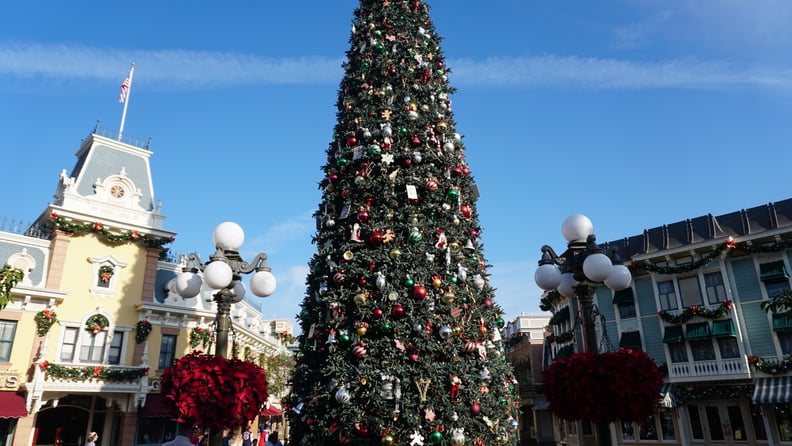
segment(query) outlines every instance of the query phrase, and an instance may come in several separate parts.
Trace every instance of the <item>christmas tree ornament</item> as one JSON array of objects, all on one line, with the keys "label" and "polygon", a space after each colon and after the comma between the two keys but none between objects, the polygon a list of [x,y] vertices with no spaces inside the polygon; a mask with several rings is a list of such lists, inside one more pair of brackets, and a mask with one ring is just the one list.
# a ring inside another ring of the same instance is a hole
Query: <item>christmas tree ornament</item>
[{"label": "christmas tree ornament", "polygon": [[352,353],[356,360],[358,360],[362,359],[367,356],[368,352],[363,343],[362,342],[355,345],[352,349]]},{"label": "christmas tree ornament", "polygon": [[475,416],[480,414],[481,410],[481,407],[478,402],[474,402],[471,406],[470,408],[471,414]]},{"label": "christmas tree ornament", "polygon": [[389,251],[389,257],[392,259],[396,259],[400,257],[402,253],[402,251],[398,248],[394,248]]},{"label": "christmas tree ornament", "polygon": [[386,434],[382,437],[380,442],[382,446],[393,446],[397,444],[395,437],[391,434]]},{"label": "christmas tree ornament", "polygon": [[368,212],[364,210],[361,210],[357,215],[356,217],[359,223],[365,223],[369,221],[370,216]]},{"label": "christmas tree ornament", "polygon": [[414,281],[412,278],[408,277],[409,278],[405,279],[404,284],[406,287],[414,287],[415,285]]},{"label": "christmas tree ornament", "polygon": [[443,433],[438,431],[435,431],[430,434],[428,438],[430,443],[433,444],[438,444],[442,443],[443,439]]},{"label": "christmas tree ornament", "polygon": [[439,330],[439,334],[440,338],[444,340],[448,340],[451,337],[452,331],[451,327],[447,326],[442,326]]},{"label": "christmas tree ornament", "polygon": [[450,442],[452,446],[464,446],[466,440],[463,429],[454,429],[451,435]]},{"label": "christmas tree ornament", "polygon": [[485,284],[485,280],[483,278],[480,274],[475,274],[473,277],[473,283],[477,290],[482,290]]},{"label": "christmas tree ornament", "polygon": [[341,404],[346,404],[350,402],[351,400],[351,396],[348,390],[345,386],[342,386],[336,391],[335,396],[336,401]]},{"label": "christmas tree ornament", "polygon": [[375,284],[378,289],[382,289],[386,286],[386,281],[385,276],[380,272],[378,272],[374,275],[376,276],[375,280]]},{"label": "christmas tree ornament", "polygon": [[414,245],[418,244],[422,240],[422,236],[420,231],[416,228],[413,228],[409,234],[409,238],[410,242]]},{"label": "christmas tree ornament", "polygon": [[373,316],[378,319],[382,318],[384,314],[383,310],[380,308],[375,308],[372,312]]},{"label": "christmas tree ornament", "polygon": [[416,284],[413,288],[413,297],[418,300],[422,300],[426,298],[427,294],[427,291],[425,287],[421,284]]},{"label": "christmas tree ornament", "polygon": [[432,277],[432,286],[435,288],[441,288],[442,286],[442,280],[440,276],[439,275],[435,275],[433,276]]},{"label": "christmas tree ornament", "polygon": [[398,320],[404,317],[406,313],[406,311],[402,305],[398,304],[393,307],[392,308],[390,313],[392,317]]}]

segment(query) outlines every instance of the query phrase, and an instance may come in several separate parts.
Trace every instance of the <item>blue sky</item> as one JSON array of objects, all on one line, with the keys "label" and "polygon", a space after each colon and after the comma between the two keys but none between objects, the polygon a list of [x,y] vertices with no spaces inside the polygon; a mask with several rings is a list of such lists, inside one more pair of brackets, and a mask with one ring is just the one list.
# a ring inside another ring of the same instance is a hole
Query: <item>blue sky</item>
[{"label": "blue sky", "polygon": [[[597,2],[501,0],[470,2],[431,0],[432,16],[450,69],[456,130],[464,136],[468,161],[481,193],[478,208],[484,230],[481,237],[498,301],[510,319],[521,312],[538,313],[539,292],[532,279],[543,243],[563,251],[562,222],[571,213],[587,214],[600,241],[636,235],[646,229],[710,213],[716,215],[790,198],[783,188],[792,162],[792,26],[792,3],[781,0],[602,0]],[[243,256],[266,252],[280,285],[274,295],[262,301],[265,316],[293,320],[303,296],[307,262],[314,251],[312,214],[322,197],[317,187],[335,122],[335,104],[356,0],[311,2],[201,1],[70,2],[47,0],[32,2],[7,2],[0,6],[0,137],[5,189],[0,196],[1,217],[28,222],[36,218],[51,200],[61,169],[71,170],[80,142],[98,122],[117,131],[123,107],[117,100],[120,85],[134,60],[136,65],[124,135],[151,139],[155,197],[162,202],[166,228],[178,232],[173,251],[211,254],[211,230],[225,219],[241,223],[247,235]]]}]

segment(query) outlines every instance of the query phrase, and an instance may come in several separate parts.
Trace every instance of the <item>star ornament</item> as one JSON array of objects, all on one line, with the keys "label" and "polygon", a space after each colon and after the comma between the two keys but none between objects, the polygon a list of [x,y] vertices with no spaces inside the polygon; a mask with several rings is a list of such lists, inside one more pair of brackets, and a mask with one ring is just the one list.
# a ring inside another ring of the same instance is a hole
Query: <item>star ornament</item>
[{"label": "star ornament", "polygon": [[385,153],[387,154],[382,154],[382,163],[385,165],[389,165],[393,163],[394,159],[394,155],[389,153]]}]

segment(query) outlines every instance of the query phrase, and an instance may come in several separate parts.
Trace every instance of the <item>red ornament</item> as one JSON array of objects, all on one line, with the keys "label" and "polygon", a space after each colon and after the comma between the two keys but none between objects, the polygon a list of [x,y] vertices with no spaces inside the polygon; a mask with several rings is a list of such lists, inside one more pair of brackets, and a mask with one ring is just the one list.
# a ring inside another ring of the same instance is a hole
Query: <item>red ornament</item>
[{"label": "red ornament", "polygon": [[438,187],[439,187],[438,182],[432,179],[427,179],[424,185],[425,189],[428,191],[432,192],[437,191]]},{"label": "red ornament", "polygon": [[471,406],[471,413],[474,415],[479,415],[481,411],[481,409],[480,405],[476,402],[474,402]]},{"label": "red ornament", "polygon": [[366,211],[362,211],[358,213],[356,217],[359,222],[361,223],[365,223],[369,221],[370,217],[369,213]]},{"label": "red ornament", "polygon": [[347,146],[352,146],[357,143],[357,139],[353,136],[351,137],[349,137],[346,142]]},{"label": "red ornament", "polygon": [[382,309],[380,308],[376,308],[373,310],[373,314],[375,318],[382,318],[384,313]]},{"label": "red ornament", "polygon": [[339,271],[334,274],[333,279],[336,284],[341,284],[343,283],[345,279],[345,275],[343,272]]},{"label": "red ornament", "polygon": [[485,306],[485,307],[489,308],[492,307],[493,303],[491,299],[489,298],[485,298],[483,302]]},{"label": "red ornament", "polygon": [[413,288],[413,294],[414,298],[418,300],[422,300],[426,298],[427,294],[427,290],[424,286],[420,284],[416,284]]},{"label": "red ornament", "polygon": [[338,178],[337,174],[333,173],[335,174],[330,174],[328,177],[328,182],[333,185]]},{"label": "red ornament", "polygon": [[352,349],[352,353],[355,359],[359,360],[363,358],[367,355],[367,351],[363,343],[361,342],[353,347]]},{"label": "red ornament", "polygon": [[381,244],[383,241],[383,235],[381,230],[374,230],[370,236],[368,240],[372,243],[371,244],[376,246]]},{"label": "red ornament", "polygon": [[400,319],[404,317],[406,312],[403,306],[399,304],[396,304],[391,310],[391,316],[397,319]]},{"label": "red ornament", "polygon": [[358,280],[358,284],[361,286],[365,286],[367,282],[366,278],[361,278]]},{"label": "red ornament", "polygon": [[465,219],[468,220],[471,218],[472,213],[471,208],[467,205],[463,205],[461,206],[460,207],[460,211]]}]

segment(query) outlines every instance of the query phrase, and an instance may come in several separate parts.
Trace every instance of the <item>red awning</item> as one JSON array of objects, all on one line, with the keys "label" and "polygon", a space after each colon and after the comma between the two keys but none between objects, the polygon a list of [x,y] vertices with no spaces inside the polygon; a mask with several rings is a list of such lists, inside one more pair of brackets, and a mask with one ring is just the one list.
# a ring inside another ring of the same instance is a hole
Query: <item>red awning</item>
[{"label": "red awning", "polygon": [[164,397],[160,394],[147,394],[144,406],[140,407],[138,411],[138,417],[166,417],[173,418],[175,414],[171,411],[171,407],[167,405]]},{"label": "red awning", "polygon": [[260,414],[262,416],[277,416],[282,415],[282,411],[273,405],[271,405],[268,407],[263,408]]},{"label": "red awning", "polygon": [[13,418],[26,417],[28,414],[26,408],[25,399],[23,395],[15,392],[0,392],[0,418]]}]

